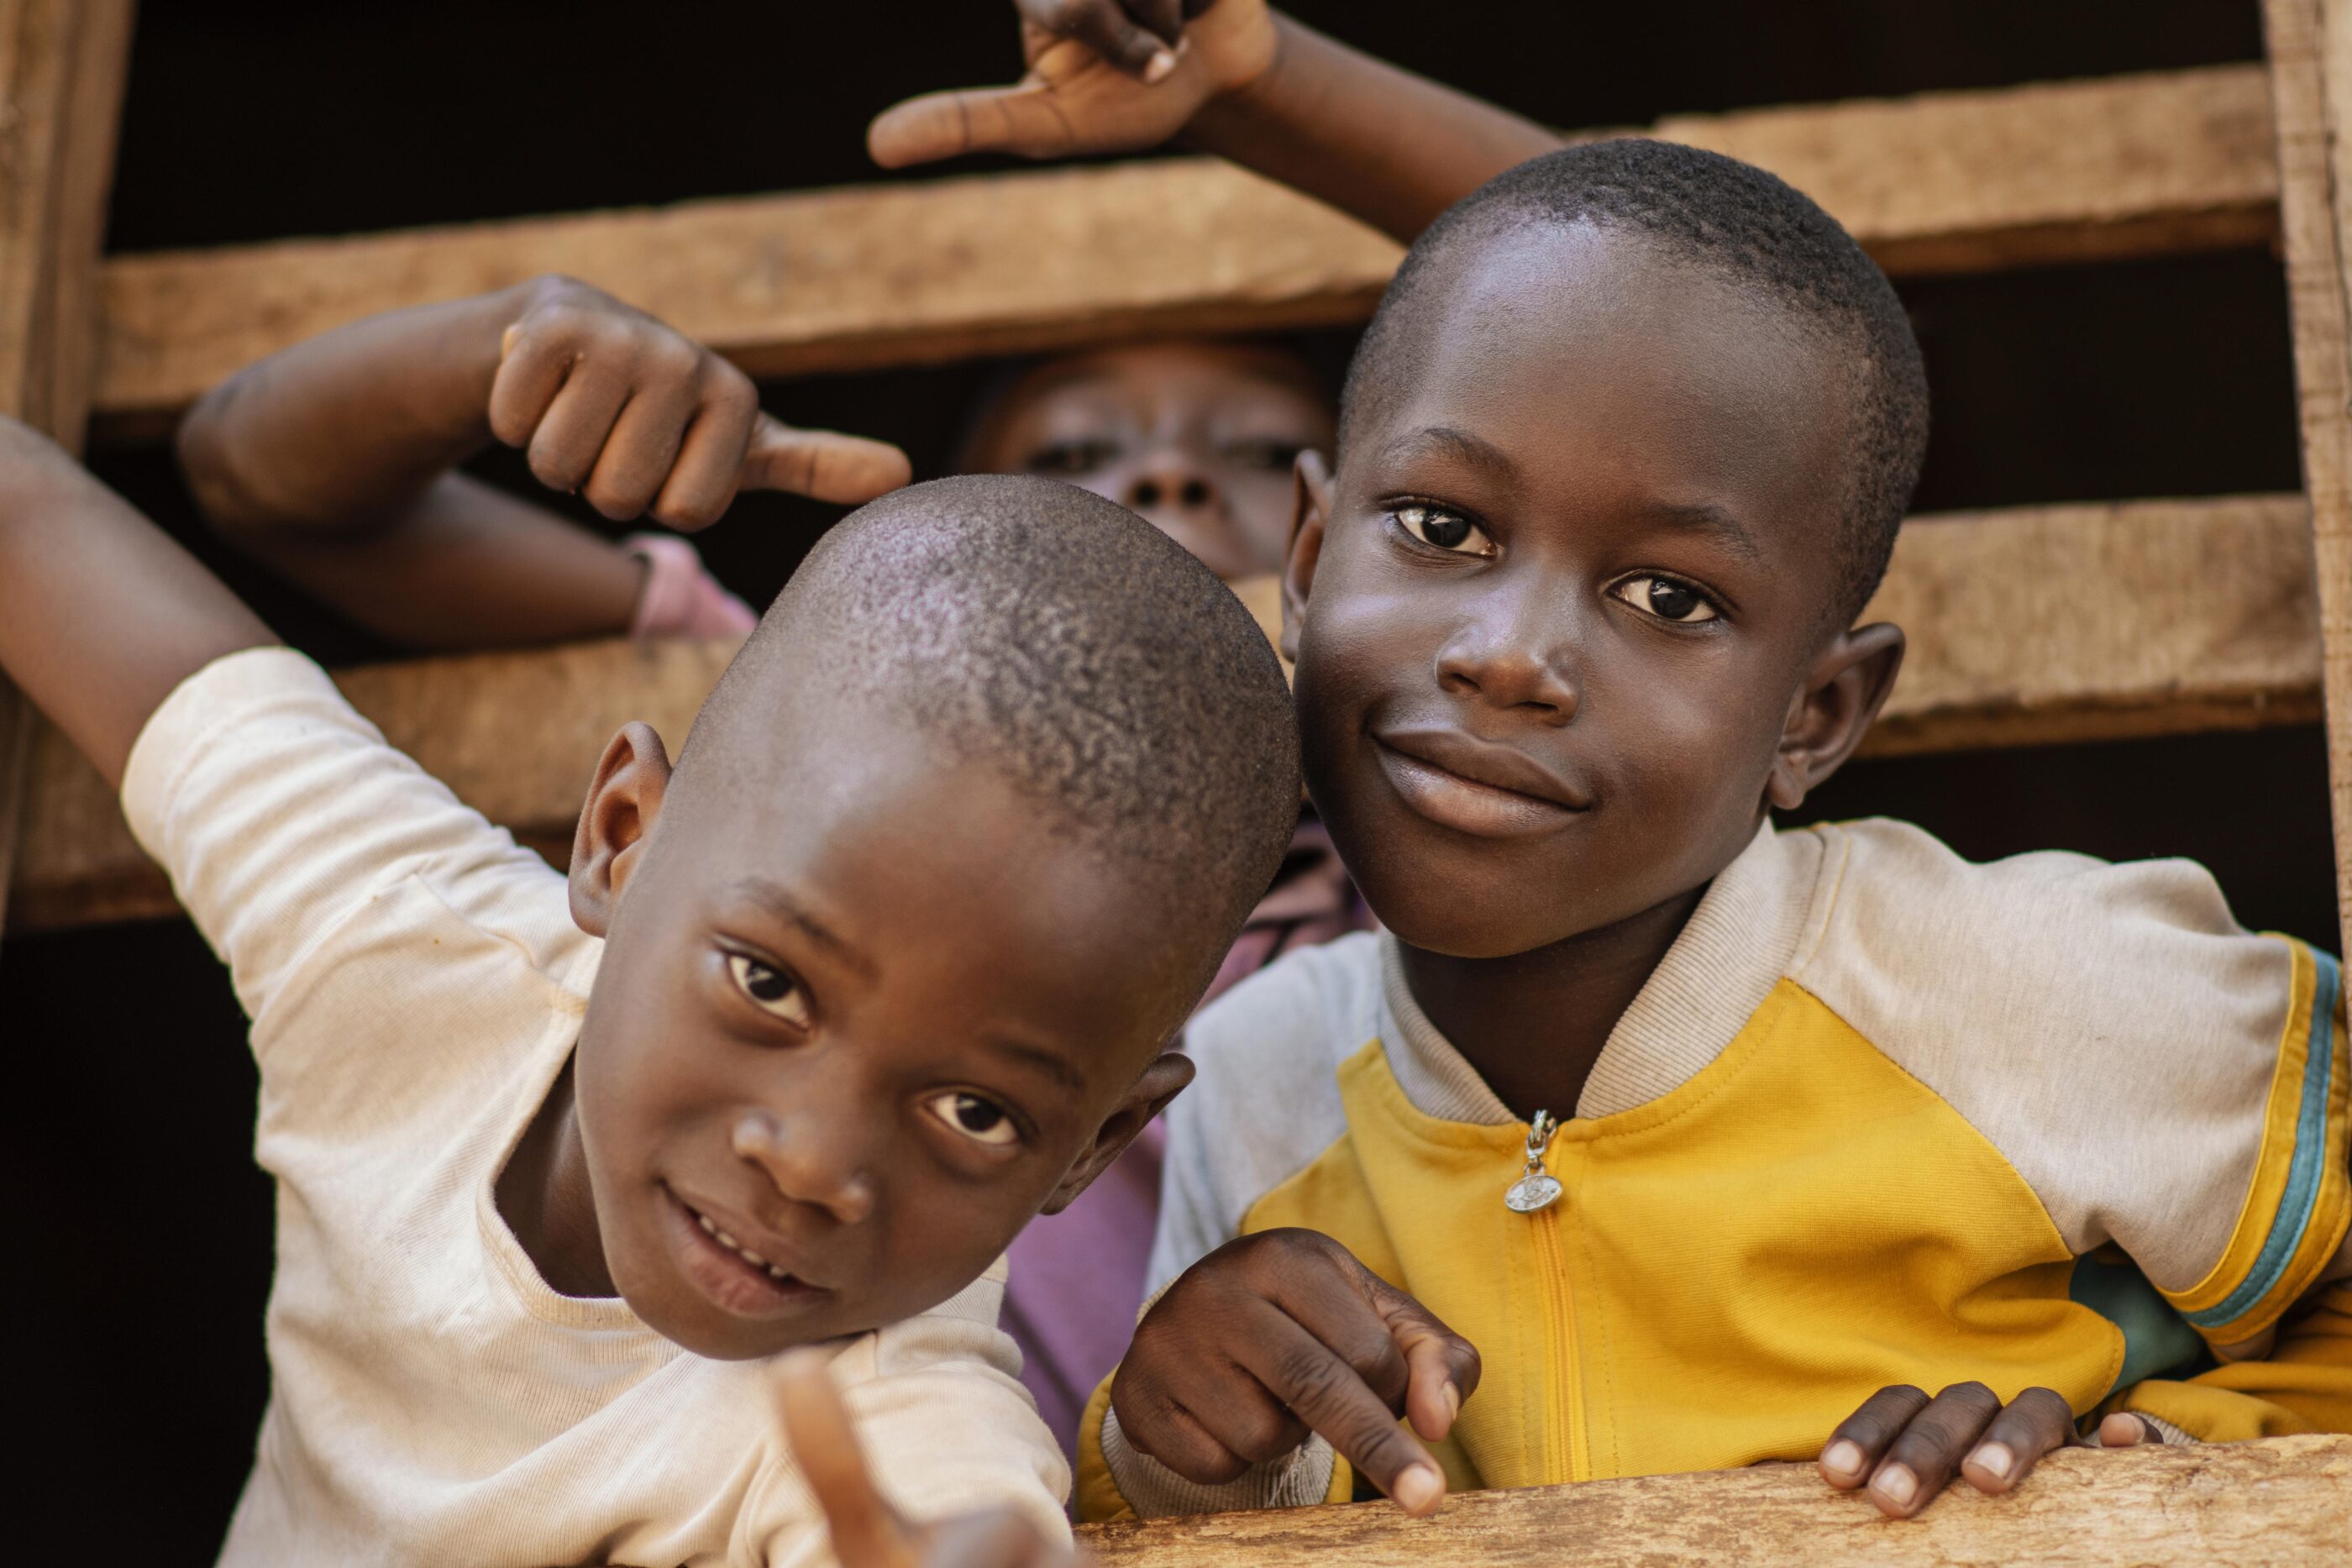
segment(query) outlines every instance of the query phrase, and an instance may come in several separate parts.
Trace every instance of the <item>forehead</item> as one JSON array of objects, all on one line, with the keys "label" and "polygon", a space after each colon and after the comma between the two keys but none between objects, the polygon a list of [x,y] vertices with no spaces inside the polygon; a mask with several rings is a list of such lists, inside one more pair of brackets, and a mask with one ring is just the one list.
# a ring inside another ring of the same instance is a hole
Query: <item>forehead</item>
[{"label": "forehead", "polygon": [[1384,370],[1405,384],[1370,389],[1371,416],[1350,433],[1341,475],[1429,429],[1457,429],[1505,452],[1529,485],[1604,486],[1665,501],[1729,504],[1760,528],[1780,517],[1806,524],[1832,520],[1843,488],[1850,382],[1832,340],[1783,308],[1634,235],[1580,224],[1523,225],[1489,239],[1466,238],[1438,257],[1411,299]]},{"label": "forehead", "polygon": [[1293,410],[1314,417],[1328,417],[1328,402],[1305,365],[1289,353],[1257,345],[1179,340],[1118,347],[1063,357],[1030,371],[1007,392],[998,410],[999,416],[1010,420],[1048,406],[1119,402],[1175,402],[1206,410],[1244,400],[1249,405]]}]

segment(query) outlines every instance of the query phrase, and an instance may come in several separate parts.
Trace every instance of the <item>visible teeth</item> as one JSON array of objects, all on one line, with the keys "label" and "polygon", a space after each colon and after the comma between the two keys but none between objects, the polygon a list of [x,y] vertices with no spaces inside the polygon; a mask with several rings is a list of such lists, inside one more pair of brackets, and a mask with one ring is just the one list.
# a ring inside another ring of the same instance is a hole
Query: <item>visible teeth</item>
[{"label": "visible teeth", "polygon": [[755,1267],[762,1270],[777,1281],[787,1281],[792,1278],[787,1272],[758,1253],[743,1246],[733,1237],[721,1229],[708,1217],[696,1213],[695,1218],[699,1228],[723,1246]]}]

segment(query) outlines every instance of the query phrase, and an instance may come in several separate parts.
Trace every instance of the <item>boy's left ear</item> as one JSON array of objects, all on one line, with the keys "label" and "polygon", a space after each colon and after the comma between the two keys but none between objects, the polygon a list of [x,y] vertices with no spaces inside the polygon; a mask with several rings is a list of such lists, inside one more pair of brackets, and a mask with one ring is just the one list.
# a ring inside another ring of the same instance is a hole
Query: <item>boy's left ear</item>
[{"label": "boy's left ear", "polygon": [[1177,1051],[1169,1051],[1157,1057],[1138,1080],[1123,1102],[1101,1125],[1092,1144],[1074,1162],[1040,1210],[1046,1215],[1060,1212],[1083,1193],[1192,1079],[1195,1071],[1193,1061]]},{"label": "boy's left ear", "polygon": [[1856,748],[1890,694],[1902,662],[1906,639],[1899,627],[1884,622],[1843,632],[1816,658],[1790,706],[1766,788],[1769,805],[1782,810],[1795,810],[1814,789],[1832,776]]},{"label": "boy's left ear", "polygon": [[568,881],[570,909],[577,926],[593,936],[607,936],[621,894],[635,870],[664,800],[673,768],[659,736],[646,723],[630,722],[612,739],[601,758],[577,826]]}]

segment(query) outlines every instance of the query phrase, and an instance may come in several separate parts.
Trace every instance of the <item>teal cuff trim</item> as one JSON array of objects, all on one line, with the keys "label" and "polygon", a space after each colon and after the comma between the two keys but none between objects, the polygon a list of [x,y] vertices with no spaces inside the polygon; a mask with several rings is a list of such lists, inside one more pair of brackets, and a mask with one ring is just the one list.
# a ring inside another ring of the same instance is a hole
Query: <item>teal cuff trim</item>
[{"label": "teal cuff trim", "polygon": [[2189,1322],[2208,1332],[2229,1324],[2252,1310],[2275,1288],[2300,1249],[2320,1185],[2326,1151],[2325,1133],[2334,1060],[2334,1017],[2342,982],[2337,960],[2317,949],[2306,948],[2315,967],[2305,1065],[2288,1177],[2265,1243],[2244,1281],[2215,1306],[2184,1314]]},{"label": "teal cuff trim", "polygon": [[2116,1376],[2107,1394],[2117,1393],[2152,1376],[2187,1377],[2212,1364],[2207,1344],[2120,1249],[2106,1248],[2077,1258],[2069,1283],[2069,1298],[2110,1322],[2124,1338],[2125,1353]]}]

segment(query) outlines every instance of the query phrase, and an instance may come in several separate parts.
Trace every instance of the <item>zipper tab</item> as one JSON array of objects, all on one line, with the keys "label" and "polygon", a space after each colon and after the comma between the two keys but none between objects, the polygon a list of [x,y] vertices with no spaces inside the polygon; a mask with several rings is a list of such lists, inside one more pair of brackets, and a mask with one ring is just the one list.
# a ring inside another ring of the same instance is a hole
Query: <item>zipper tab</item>
[{"label": "zipper tab", "polygon": [[1558,1129],[1558,1124],[1548,1111],[1538,1110],[1528,1130],[1526,1144],[1524,1174],[1509,1186],[1503,1197],[1507,1207],[1517,1213],[1532,1214],[1549,1207],[1562,1195],[1562,1184],[1544,1169],[1544,1159],[1550,1141]]}]

